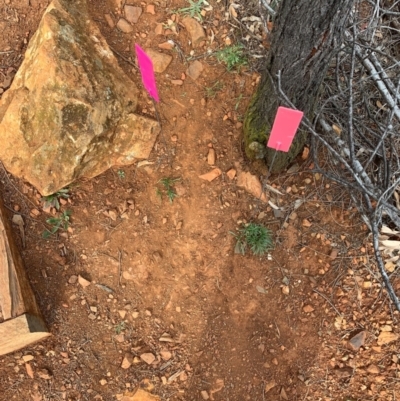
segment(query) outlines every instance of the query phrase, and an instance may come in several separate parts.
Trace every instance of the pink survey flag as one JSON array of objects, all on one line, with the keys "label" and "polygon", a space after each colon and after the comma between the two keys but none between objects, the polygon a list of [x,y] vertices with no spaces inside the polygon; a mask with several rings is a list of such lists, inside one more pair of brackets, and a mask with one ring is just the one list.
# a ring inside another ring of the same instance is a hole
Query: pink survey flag
[{"label": "pink survey flag", "polygon": [[281,151],[288,152],[300,123],[304,113],[298,110],[291,109],[283,107],[279,107],[276,116],[267,145],[269,147]]},{"label": "pink survey flag", "polygon": [[153,64],[151,59],[139,45],[135,43],[135,48],[138,61],[139,68],[141,73],[143,85],[148,92],[151,97],[157,102],[159,102],[159,98],[155,78]]}]

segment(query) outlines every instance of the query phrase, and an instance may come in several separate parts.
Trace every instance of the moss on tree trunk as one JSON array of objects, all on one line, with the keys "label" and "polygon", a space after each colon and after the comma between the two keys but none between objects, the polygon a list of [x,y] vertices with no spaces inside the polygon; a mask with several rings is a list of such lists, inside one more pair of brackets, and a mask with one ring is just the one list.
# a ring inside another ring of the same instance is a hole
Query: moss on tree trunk
[{"label": "moss on tree trunk", "polygon": [[[306,0],[298,0],[294,2],[289,0],[283,0],[273,29],[271,46],[264,71],[259,85],[251,101],[245,116],[244,127],[244,137],[246,154],[251,160],[262,159],[270,166],[275,151],[267,148],[266,144],[278,106],[282,104],[276,91],[278,84],[277,74],[281,74],[281,88],[286,95],[297,108],[303,111],[311,121],[317,104],[319,90],[328,68],[330,62],[335,53],[340,47],[345,26],[354,0],[317,0],[313,2]],[[307,139],[307,133],[299,130],[288,153],[278,152],[273,167],[273,171],[281,171],[300,153]]]}]

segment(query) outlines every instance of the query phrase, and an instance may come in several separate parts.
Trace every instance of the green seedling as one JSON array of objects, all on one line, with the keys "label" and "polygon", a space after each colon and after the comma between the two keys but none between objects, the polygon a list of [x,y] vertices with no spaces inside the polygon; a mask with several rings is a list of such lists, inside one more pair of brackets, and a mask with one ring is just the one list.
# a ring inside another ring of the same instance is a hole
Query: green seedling
[{"label": "green seedling", "polygon": [[52,228],[46,230],[42,233],[43,238],[47,239],[49,238],[60,230],[67,230],[69,226],[70,221],[71,211],[67,210],[60,213],[60,215],[56,217],[52,217],[46,220],[46,223],[50,225],[51,227]]},{"label": "green seedling", "polygon": [[212,99],[216,97],[217,93],[223,89],[224,85],[220,81],[216,81],[212,86],[208,87],[205,88],[205,97],[208,99]]},{"label": "green seedling", "polygon": [[126,329],[125,324],[125,322],[123,321],[121,322],[115,326],[115,331],[117,335],[122,334],[120,333]]},{"label": "green seedling", "polygon": [[240,94],[238,98],[236,99],[235,110],[236,111],[237,111],[240,105],[240,103],[243,97],[243,94]]},{"label": "green seedling", "polygon": [[262,255],[264,254],[273,248],[273,244],[272,235],[271,231],[262,225],[253,223],[249,223],[249,224],[241,228],[238,233],[230,232],[236,239],[235,253],[239,253],[244,255],[248,246],[254,255]]},{"label": "green seedling", "polygon": [[177,10],[177,12],[185,15],[189,15],[190,17],[199,19],[201,21],[203,17],[202,16],[201,12],[203,8],[203,7],[207,5],[205,0],[199,0],[198,2],[192,1],[194,0],[189,0],[189,6]]},{"label": "green seedling", "polygon": [[121,169],[120,168],[117,172],[117,174],[120,180],[126,179],[125,178],[125,171]]},{"label": "green seedling", "polygon": [[[160,180],[159,183],[161,183],[164,188],[164,190],[170,202],[172,203],[174,199],[178,196],[173,187],[174,183],[179,182],[180,178],[175,179],[167,177]],[[162,200],[162,192],[157,187],[157,193],[161,198]]]},{"label": "green seedling", "polygon": [[216,55],[218,61],[225,63],[228,71],[232,71],[234,69],[241,69],[239,68],[247,64],[247,58],[246,58],[243,45],[239,44],[229,46],[217,52]]},{"label": "green seedling", "polygon": [[41,199],[43,203],[43,208],[46,209],[50,207],[54,207],[57,211],[60,210],[60,206],[59,199],[60,198],[68,199],[70,196],[69,192],[69,188],[65,188],[60,190],[53,194],[46,196],[42,197]]}]

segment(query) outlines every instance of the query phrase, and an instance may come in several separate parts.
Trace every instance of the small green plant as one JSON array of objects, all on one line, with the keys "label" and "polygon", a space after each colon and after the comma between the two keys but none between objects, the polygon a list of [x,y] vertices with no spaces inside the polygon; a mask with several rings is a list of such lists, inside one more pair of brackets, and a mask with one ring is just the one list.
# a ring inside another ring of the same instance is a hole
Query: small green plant
[{"label": "small green plant", "polygon": [[117,174],[120,180],[126,179],[125,178],[125,171],[121,169],[120,168],[117,172]]},{"label": "small green plant", "polygon": [[205,88],[205,97],[208,99],[212,99],[216,97],[217,93],[223,89],[224,85],[220,81],[216,81],[212,86],[208,87]]},{"label": "small green plant", "polygon": [[181,13],[185,15],[189,15],[190,17],[199,19],[200,21],[202,20],[202,16],[201,12],[203,8],[203,7],[207,5],[205,1],[206,0],[200,0],[196,2],[192,0],[188,0],[190,5],[187,7],[181,8],[176,11],[179,13]]},{"label": "small green plant", "polygon": [[115,326],[115,331],[117,335],[122,334],[120,333],[126,329],[125,324],[124,320],[123,322],[122,320],[120,323]]},{"label": "small green plant", "polygon": [[[172,203],[174,199],[178,196],[173,187],[174,184],[180,180],[180,178],[175,179],[167,177],[160,180],[159,183],[161,183],[164,188],[163,188],[170,202]],[[158,187],[157,190],[157,194],[162,200],[162,192]]]},{"label": "small green plant", "polygon": [[216,55],[218,61],[225,63],[228,71],[232,71],[234,69],[241,69],[239,68],[247,64],[247,59],[245,54],[243,45],[239,44],[229,46],[217,52]]},{"label": "small green plant", "polygon": [[69,188],[63,188],[65,189],[61,189],[55,193],[47,196],[42,197],[41,199],[43,203],[43,208],[46,209],[50,207],[54,207],[57,211],[60,210],[60,206],[59,199],[60,198],[68,199],[70,196],[69,192]]},{"label": "small green plant", "polygon": [[244,255],[248,246],[254,255],[262,255],[269,250],[273,248],[273,244],[272,235],[271,231],[262,225],[254,223],[250,223],[240,229],[238,233],[230,233],[235,236],[236,240],[235,253],[239,253]]},{"label": "small green plant", "polygon": [[71,211],[69,210],[65,210],[56,217],[52,217],[46,220],[46,223],[50,225],[51,227],[52,228],[46,230],[42,233],[43,238],[47,239],[53,235],[58,231],[61,229],[66,230],[68,229],[70,221]]}]

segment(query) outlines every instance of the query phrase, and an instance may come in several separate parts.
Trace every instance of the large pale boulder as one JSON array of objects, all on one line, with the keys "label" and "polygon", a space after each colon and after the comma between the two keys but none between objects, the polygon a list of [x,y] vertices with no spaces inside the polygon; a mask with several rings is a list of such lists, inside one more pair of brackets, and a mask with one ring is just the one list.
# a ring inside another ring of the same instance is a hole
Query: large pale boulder
[{"label": "large pale boulder", "polygon": [[99,30],[88,14],[86,0],[54,0],[47,9],[35,34],[30,42],[23,62],[10,88],[0,100],[0,159],[11,173],[30,182],[44,195],[51,194],[80,177],[94,177],[111,166],[131,164],[137,159],[148,158],[159,130],[157,121],[134,114],[137,104],[137,88],[121,69]]}]

